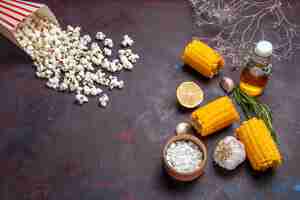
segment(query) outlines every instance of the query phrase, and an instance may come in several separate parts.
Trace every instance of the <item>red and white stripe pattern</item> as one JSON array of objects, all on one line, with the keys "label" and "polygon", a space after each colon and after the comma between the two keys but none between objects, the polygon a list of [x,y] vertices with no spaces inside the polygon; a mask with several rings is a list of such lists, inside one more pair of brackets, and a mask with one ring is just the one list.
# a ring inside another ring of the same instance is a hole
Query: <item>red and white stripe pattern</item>
[{"label": "red and white stripe pattern", "polygon": [[3,26],[7,29],[11,31],[15,30],[19,23],[21,22],[27,17],[45,5],[21,0],[0,0],[0,26],[2,25]]}]

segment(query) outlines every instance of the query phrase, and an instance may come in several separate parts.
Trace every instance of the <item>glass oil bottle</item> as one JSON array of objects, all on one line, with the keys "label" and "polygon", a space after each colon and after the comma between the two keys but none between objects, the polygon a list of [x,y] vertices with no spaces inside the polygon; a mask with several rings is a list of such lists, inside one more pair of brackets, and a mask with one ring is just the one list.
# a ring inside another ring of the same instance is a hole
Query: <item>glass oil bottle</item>
[{"label": "glass oil bottle", "polygon": [[249,60],[244,68],[241,73],[240,80],[240,89],[250,96],[257,96],[262,94],[268,82],[269,78],[271,74],[272,68],[271,60],[273,48],[271,43],[267,41],[259,41],[256,45],[253,52],[252,52]]}]

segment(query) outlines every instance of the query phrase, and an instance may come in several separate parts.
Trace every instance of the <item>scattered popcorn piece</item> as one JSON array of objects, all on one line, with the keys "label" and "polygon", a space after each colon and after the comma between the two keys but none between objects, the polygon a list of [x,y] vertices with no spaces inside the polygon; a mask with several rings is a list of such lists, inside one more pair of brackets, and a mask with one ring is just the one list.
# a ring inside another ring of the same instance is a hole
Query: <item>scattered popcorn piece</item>
[{"label": "scattered popcorn piece", "polygon": [[76,89],[80,86],[79,85],[78,81],[74,81],[70,83],[69,86],[71,92],[74,92],[76,90],[78,90]]},{"label": "scattered popcorn piece", "polygon": [[131,70],[133,67],[132,63],[130,62],[126,56],[122,55],[119,56],[121,62],[123,65],[125,69]]},{"label": "scattered popcorn piece", "polygon": [[104,69],[109,69],[110,67],[110,61],[109,60],[105,58],[105,60],[104,58],[101,64]]},{"label": "scattered popcorn piece", "polygon": [[88,44],[89,43],[92,41],[92,37],[91,39],[90,35],[84,35],[81,39],[84,44]]},{"label": "scattered popcorn piece", "polygon": [[139,57],[139,55],[137,54],[131,54],[128,58],[129,61],[133,63],[136,63],[138,61]]},{"label": "scattered popcorn piece", "polygon": [[50,88],[51,88],[55,89],[59,87],[59,79],[56,77],[52,77],[54,78],[49,79],[47,83],[45,84]]},{"label": "scattered popcorn piece", "polygon": [[110,82],[110,86],[109,84],[110,89],[118,88],[121,89],[124,87],[124,81],[121,80],[120,82],[116,76],[109,76]]},{"label": "scattered popcorn piece", "polygon": [[83,88],[83,93],[86,95],[90,95],[91,93],[91,88],[88,86],[86,84]]},{"label": "scattered popcorn piece", "polygon": [[98,53],[102,54],[101,48],[99,47],[98,43],[94,42],[91,44],[91,49],[92,53]]},{"label": "scattered popcorn piece", "polygon": [[104,50],[104,54],[107,56],[111,56],[112,54],[112,50],[108,48],[105,47]]},{"label": "scattered popcorn piece", "polygon": [[104,40],[106,36],[103,32],[97,32],[95,38],[98,40]]},{"label": "scattered popcorn piece", "polygon": [[124,52],[125,50],[124,55],[128,57],[133,54],[132,50],[130,49],[125,49]]},{"label": "scattered popcorn piece", "polygon": [[59,86],[59,91],[66,91],[68,88],[68,84],[66,82],[62,82]]},{"label": "scattered popcorn piece", "polygon": [[83,88],[81,87],[77,87],[76,94],[77,92],[77,94],[82,92],[83,90]]},{"label": "scattered popcorn piece", "polygon": [[83,95],[79,93],[75,96],[77,102],[81,105],[88,102],[88,100],[87,96]]},{"label": "scattered popcorn piece", "polygon": [[119,55],[125,55],[126,51],[123,49],[121,49],[118,51]]},{"label": "scattered popcorn piece", "polygon": [[109,98],[107,94],[103,94],[100,98],[99,96],[99,100],[98,98],[100,106],[105,107],[106,107],[109,101]]},{"label": "scattered popcorn piece", "polygon": [[103,92],[102,89],[94,87],[91,89],[91,95],[96,96],[97,96]]},{"label": "scattered popcorn piece", "polygon": [[110,66],[110,70],[108,71],[114,72],[121,71],[123,68],[123,66],[118,59],[114,59],[111,63]]},{"label": "scattered popcorn piece", "polygon": [[133,39],[128,36],[128,35],[124,35],[123,37],[122,46],[126,47],[131,46],[133,45],[134,41],[132,40]]},{"label": "scattered popcorn piece", "polygon": [[112,39],[108,38],[107,37],[104,41],[104,46],[106,46],[110,48],[114,47],[113,46],[113,42]]}]

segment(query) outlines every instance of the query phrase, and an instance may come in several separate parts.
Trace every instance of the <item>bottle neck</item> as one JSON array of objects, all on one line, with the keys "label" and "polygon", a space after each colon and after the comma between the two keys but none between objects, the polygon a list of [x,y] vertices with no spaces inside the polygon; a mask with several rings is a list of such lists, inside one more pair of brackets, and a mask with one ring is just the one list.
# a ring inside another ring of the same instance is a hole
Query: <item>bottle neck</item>
[{"label": "bottle neck", "polygon": [[271,65],[272,60],[272,56],[267,57],[263,57],[258,55],[254,53],[253,53],[251,57],[251,61],[256,65],[254,66],[261,67],[265,67],[269,65],[270,63]]}]

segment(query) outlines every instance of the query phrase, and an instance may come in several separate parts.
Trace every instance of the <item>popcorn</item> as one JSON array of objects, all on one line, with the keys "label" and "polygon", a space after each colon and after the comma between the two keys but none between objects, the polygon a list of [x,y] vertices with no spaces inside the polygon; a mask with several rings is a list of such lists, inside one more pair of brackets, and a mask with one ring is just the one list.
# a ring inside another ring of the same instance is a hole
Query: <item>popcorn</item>
[{"label": "popcorn", "polygon": [[94,87],[92,88],[91,89],[91,95],[96,96],[102,93],[103,92],[102,89]]},{"label": "popcorn", "polygon": [[111,90],[112,89],[117,88],[122,89],[124,86],[124,81],[121,80],[120,82],[116,76],[109,76],[110,82],[109,86]]},{"label": "popcorn", "polygon": [[59,86],[59,91],[66,91],[68,88],[68,84],[66,82],[62,82]]},{"label": "popcorn", "polygon": [[81,39],[81,41],[85,44],[87,44],[91,42],[92,40],[90,36],[91,35],[84,35]]},{"label": "popcorn", "polygon": [[[96,40],[102,40],[105,47],[101,48],[97,42],[93,42],[90,35],[81,36],[81,28],[78,26],[74,27],[69,25],[64,30],[47,19],[36,15],[33,15],[24,21],[18,28],[15,35],[19,43],[23,48],[31,57],[34,62],[36,72],[35,75],[39,78],[47,80],[46,85],[48,88],[63,92],[72,92],[76,93],[75,99],[78,104],[83,104],[88,102],[88,96],[97,96],[103,93],[101,86],[108,87],[110,90],[115,88],[119,89],[123,88],[125,84],[123,80],[119,80],[117,76],[111,75],[115,72],[118,72],[124,69],[132,69],[135,62],[139,59],[138,55],[133,53],[131,49],[118,49],[119,59],[109,60],[108,57],[112,56],[112,48],[114,45],[112,39],[106,37],[104,33],[100,32],[96,33]],[[108,94],[104,94],[99,98],[99,102],[102,107],[107,107],[109,100]],[[126,46],[130,46],[134,43],[130,37],[125,35],[124,39]]]},{"label": "popcorn", "polygon": [[123,65],[125,69],[131,70],[133,67],[132,63],[130,62],[126,56],[122,55],[119,56],[121,62]]},{"label": "popcorn", "polygon": [[98,98],[100,106],[105,107],[106,107],[109,101],[109,98],[107,94],[103,94],[100,98],[99,96],[99,100]]},{"label": "popcorn", "polygon": [[105,34],[101,32],[97,32],[95,38],[98,40],[104,40],[106,36]]},{"label": "popcorn", "polygon": [[94,56],[91,58],[91,60],[94,64],[98,66],[101,65],[102,61],[104,57],[103,56],[99,57],[101,56],[98,57]]},{"label": "popcorn", "polygon": [[113,42],[112,39],[108,38],[107,37],[104,41],[104,46],[106,46],[110,48],[114,47],[113,46]]},{"label": "popcorn", "polygon": [[109,63],[108,59],[105,58],[105,60],[104,58],[101,64],[104,69],[109,69],[110,67],[110,61]]},{"label": "popcorn", "polygon": [[128,60],[133,63],[136,63],[138,61],[139,57],[139,55],[135,54],[130,54],[132,55],[128,56]]},{"label": "popcorn", "polygon": [[119,55],[125,55],[126,51],[123,49],[121,49],[118,51]]},{"label": "popcorn", "polygon": [[128,57],[132,55],[133,53],[131,49],[125,49],[124,51],[124,55]]},{"label": "popcorn", "polygon": [[77,102],[81,105],[88,102],[88,98],[86,96],[79,93],[75,96]]},{"label": "popcorn", "polygon": [[98,44],[99,43],[93,42],[91,45],[91,51],[94,52],[99,52],[100,51],[102,53],[100,48]]},{"label": "popcorn", "polygon": [[45,84],[50,88],[51,88],[55,89],[59,87],[59,79],[56,77],[52,77],[54,78],[49,79],[47,83]]},{"label": "popcorn", "polygon": [[83,93],[86,95],[90,95],[91,94],[91,90],[86,84],[83,88]]},{"label": "popcorn", "polygon": [[114,72],[121,71],[123,68],[123,66],[118,59],[114,59],[110,64],[110,70],[108,71]]},{"label": "popcorn", "polygon": [[122,46],[126,47],[131,46],[132,46],[134,42],[128,35],[124,35],[123,37]]},{"label": "popcorn", "polygon": [[75,91],[75,89],[76,91],[79,86],[78,82],[77,81],[73,81],[75,82],[71,82],[69,85],[69,88],[71,92]]},{"label": "popcorn", "polygon": [[104,48],[104,54],[107,56],[111,56],[112,54],[112,50],[108,48]]}]

